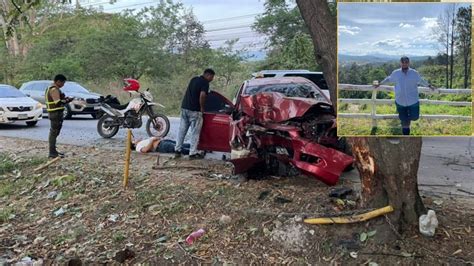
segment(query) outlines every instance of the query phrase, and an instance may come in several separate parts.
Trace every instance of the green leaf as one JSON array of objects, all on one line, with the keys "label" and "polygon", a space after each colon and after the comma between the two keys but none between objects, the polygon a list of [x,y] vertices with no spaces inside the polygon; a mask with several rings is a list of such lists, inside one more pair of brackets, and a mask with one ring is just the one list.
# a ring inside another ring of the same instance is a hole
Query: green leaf
[{"label": "green leaf", "polygon": [[366,241],[368,237],[367,233],[364,232],[360,234],[360,240],[361,242],[365,242]]},{"label": "green leaf", "polygon": [[373,237],[376,233],[378,231],[374,230],[372,231],[370,231],[367,233],[368,237]]}]

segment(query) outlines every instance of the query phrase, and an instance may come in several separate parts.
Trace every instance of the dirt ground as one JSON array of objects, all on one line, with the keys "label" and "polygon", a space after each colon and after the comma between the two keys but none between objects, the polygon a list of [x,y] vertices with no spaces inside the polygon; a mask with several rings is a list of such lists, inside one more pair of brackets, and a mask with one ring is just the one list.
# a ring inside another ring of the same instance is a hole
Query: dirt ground
[{"label": "dirt ground", "polygon": [[[389,245],[377,245],[373,239],[375,235],[383,233],[374,231],[375,224],[390,222],[383,217],[364,223],[349,225],[309,225],[302,222],[303,217],[351,212],[357,210],[358,196],[356,192],[341,201],[327,196],[332,189],[314,179],[302,176],[289,178],[270,177],[260,180],[241,181],[231,175],[231,166],[221,161],[192,161],[161,156],[159,169],[152,168],[156,163],[156,155],[132,154],[129,189],[122,189],[124,155],[112,150],[60,145],[59,149],[66,152],[67,157],[42,170],[33,170],[46,162],[47,143],[43,142],[0,137],[0,265],[19,262],[54,264],[59,263],[136,263],[197,264],[201,263],[270,264],[348,264],[389,265],[442,264],[462,265],[474,263],[474,199],[466,197],[423,197],[426,206],[436,211],[440,224],[433,238],[422,237],[414,227]],[[183,241],[191,232],[201,228],[207,232],[191,246]],[[336,187],[358,188],[349,180],[341,180]]]}]

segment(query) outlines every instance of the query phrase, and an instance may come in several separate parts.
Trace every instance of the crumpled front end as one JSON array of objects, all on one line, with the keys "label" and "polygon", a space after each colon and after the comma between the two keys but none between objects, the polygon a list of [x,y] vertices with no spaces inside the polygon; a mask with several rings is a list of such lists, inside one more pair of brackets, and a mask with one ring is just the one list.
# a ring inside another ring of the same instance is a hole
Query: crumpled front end
[{"label": "crumpled front end", "polygon": [[288,165],[307,175],[315,177],[328,185],[335,185],[343,171],[353,163],[353,158],[338,149],[338,139],[335,132],[335,117],[331,106],[323,105],[316,103],[309,106],[309,101],[298,99],[295,103],[291,103],[289,99],[276,95],[277,102],[284,103],[284,107],[301,107],[305,110],[288,110],[284,108],[285,112],[280,113],[282,106],[276,105],[268,93],[265,97],[253,97],[253,99],[260,99],[260,101],[250,101],[250,98],[242,102],[243,114],[239,119],[233,121],[231,127],[231,161],[234,165],[234,172],[238,174],[248,171],[263,164],[267,166],[275,165],[275,161]]}]

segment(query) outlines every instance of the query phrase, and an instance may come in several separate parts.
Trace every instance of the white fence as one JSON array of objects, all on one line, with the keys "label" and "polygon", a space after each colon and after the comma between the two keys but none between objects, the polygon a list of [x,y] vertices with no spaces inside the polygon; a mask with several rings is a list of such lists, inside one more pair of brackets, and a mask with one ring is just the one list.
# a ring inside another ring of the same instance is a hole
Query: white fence
[{"label": "white fence", "polygon": [[[398,118],[398,114],[376,114],[376,105],[392,105],[396,103],[391,99],[377,99],[377,92],[381,91],[388,92],[395,90],[393,86],[382,85],[377,88],[371,85],[338,84],[338,89],[348,91],[372,91],[372,99],[366,99],[338,98],[338,103],[345,103],[366,104],[370,105],[371,113],[344,113],[338,112],[338,117],[345,118],[370,118],[372,121],[372,126],[376,127],[376,120],[383,119],[394,119]],[[419,93],[430,94],[470,94],[472,93],[470,89],[438,89],[432,90],[426,87],[419,87],[418,89]],[[445,105],[454,106],[471,106],[472,102],[443,101],[423,99],[419,99],[421,104]],[[447,119],[468,120],[472,120],[471,116],[451,115],[426,115],[420,114],[420,118],[429,119]]]}]

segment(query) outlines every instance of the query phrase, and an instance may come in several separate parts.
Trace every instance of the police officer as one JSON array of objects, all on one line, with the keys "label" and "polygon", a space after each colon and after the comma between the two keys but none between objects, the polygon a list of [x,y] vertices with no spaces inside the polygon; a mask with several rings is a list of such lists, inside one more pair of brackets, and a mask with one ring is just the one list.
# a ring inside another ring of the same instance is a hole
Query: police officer
[{"label": "police officer", "polygon": [[72,101],[72,98],[66,97],[60,90],[64,85],[66,81],[66,77],[61,74],[55,76],[53,84],[47,88],[45,95],[48,114],[51,123],[49,137],[49,158],[64,157],[64,153],[59,153],[56,149],[56,141],[57,137],[60,133],[62,127],[63,119],[63,115],[66,104]]}]

